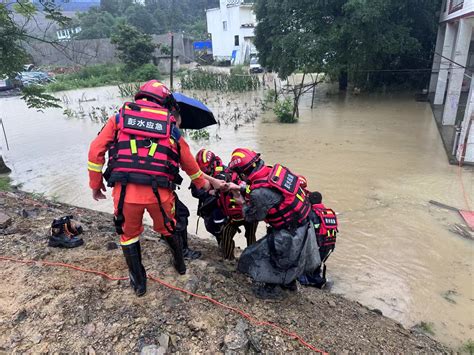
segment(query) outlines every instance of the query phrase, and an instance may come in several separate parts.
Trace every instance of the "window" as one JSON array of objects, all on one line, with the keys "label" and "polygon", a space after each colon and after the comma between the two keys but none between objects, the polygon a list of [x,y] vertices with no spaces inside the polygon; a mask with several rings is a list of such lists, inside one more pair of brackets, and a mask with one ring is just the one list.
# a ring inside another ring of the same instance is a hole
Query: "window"
[{"label": "window", "polygon": [[239,46],[239,37],[240,36],[236,35],[234,37],[234,44],[235,46]]},{"label": "window", "polygon": [[449,13],[451,13],[459,10],[463,8],[463,6],[464,0],[451,0],[450,3],[449,9]]},{"label": "window", "polygon": [[223,21],[223,30],[226,31],[227,31],[227,21]]}]

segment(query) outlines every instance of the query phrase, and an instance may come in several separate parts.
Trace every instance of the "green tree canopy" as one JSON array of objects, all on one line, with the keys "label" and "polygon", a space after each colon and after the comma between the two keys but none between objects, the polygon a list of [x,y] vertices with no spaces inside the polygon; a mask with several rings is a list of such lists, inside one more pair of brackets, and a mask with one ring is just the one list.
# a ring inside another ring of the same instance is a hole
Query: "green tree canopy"
[{"label": "green tree canopy", "polygon": [[260,55],[261,64],[278,72],[283,78],[298,70],[307,71],[323,71],[336,75],[343,71],[347,71],[358,80],[367,75],[361,72],[368,70],[419,68],[429,68],[435,40],[440,0],[401,1],[397,0],[338,0],[324,1],[302,0],[256,0],[255,10],[258,22],[255,43]]},{"label": "green tree canopy", "polygon": [[150,62],[153,57],[153,53],[156,47],[152,42],[151,36],[140,31],[136,28],[124,23],[118,25],[116,33],[113,34],[110,41],[115,45],[119,53],[119,57],[126,66],[128,70],[134,70],[139,67]]},{"label": "green tree canopy", "polygon": [[79,13],[77,19],[78,23],[81,28],[81,32],[77,34],[76,39],[87,39],[110,38],[116,27],[119,19],[110,13],[102,10],[98,8],[91,8],[88,12],[84,13]]}]

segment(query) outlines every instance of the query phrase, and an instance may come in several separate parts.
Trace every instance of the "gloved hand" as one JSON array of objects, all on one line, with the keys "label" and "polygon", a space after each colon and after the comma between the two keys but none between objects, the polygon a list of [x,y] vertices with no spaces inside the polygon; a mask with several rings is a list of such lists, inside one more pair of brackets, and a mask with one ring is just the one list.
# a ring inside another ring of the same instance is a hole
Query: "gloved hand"
[{"label": "gloved hand", "polygon": [[102,199],[106,199],[106,197],[102,191],[106,192],[106,188],[103,182],[102,181],[101,187],[97,189],[93,189],[92,191],[92,195],[93,199],[97,201]]}]

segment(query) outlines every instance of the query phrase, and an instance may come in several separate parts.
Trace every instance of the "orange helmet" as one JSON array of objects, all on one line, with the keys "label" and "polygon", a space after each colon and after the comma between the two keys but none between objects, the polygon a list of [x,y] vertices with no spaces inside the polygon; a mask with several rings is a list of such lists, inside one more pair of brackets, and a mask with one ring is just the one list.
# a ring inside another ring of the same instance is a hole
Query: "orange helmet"
[{"label": "orange helmet", "polygon": [[229,165],[229,169],[238,173],[243,173],[247,171],[254,164],[260,160],[260,154],[252,150],[245,148],[238,148],[233,151]]},{"label": "orange helmet", "polygon": [[150,98],[154,99],[158,101],[158,103],[163,104],[167,98],[171,97],[171,92],[164,84],[159,81],[155,80],[150,80],[141,86],[139,90],[135,95],[135,100],[146,98]]}]

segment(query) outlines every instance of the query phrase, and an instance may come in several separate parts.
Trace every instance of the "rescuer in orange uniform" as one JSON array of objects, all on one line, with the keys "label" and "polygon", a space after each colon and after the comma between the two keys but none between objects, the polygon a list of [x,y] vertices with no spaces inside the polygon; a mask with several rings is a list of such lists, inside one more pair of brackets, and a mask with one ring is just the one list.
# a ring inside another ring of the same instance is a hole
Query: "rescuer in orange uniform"
[{"label": "rescuer in orange uniform", "polygon": [[116,116],[110,118],[97,137],[91,144],[88,157],[88,168],[92,195],[95,200],[105,199],[102,169],[104,165],[106,151],[109,158],[104,177],[113,191],[115,211],[115,224],[125,258],[129,269],[130,283],[138,297],[146,293],[146,273],[141,261],[141,252],[139,238],[144,229],[142,223],[143,215],[146,209],[153,220],[153,229],[162,235],[173,252],[175,269],[181,274],[185,274],[186,270],[183,254],[181,238],[175,233],[175,195],[173,191],[181,179],[178,173],[180,167],[189,175],[193,183],[199,188],[209,189],[209,183],[204,177],[192,154],[188,145],[176,127],[170,91],[163,83],[152,80],[143,85],[135,96],[135,102],[127,102]]}]

